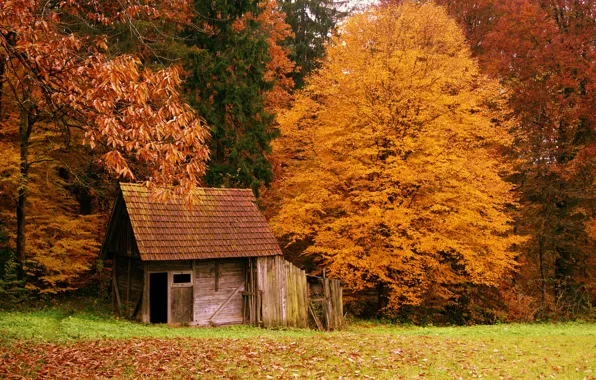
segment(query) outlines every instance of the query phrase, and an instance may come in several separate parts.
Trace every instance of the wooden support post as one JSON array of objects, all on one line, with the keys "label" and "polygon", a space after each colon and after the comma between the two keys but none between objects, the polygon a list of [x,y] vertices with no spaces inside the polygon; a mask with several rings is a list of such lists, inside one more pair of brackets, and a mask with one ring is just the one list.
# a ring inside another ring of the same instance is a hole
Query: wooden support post
[{"label": "wooden support post", "polygon": [[120,316],[121,304],[121,303],[117,281],[116,277],[114,275],[113,279],[113,283],[112,285],[115,292],[117,304],[117,310],[118,316]]},{"label": "wooden support post", "polygon": [[143,272],[144,270],[143,276],[144,280],[143,285],[143,291],[142,295],[143,299],[142,304],[142,323],[150,323],[149,306],[149,282],[148,263],[144,261],[143,266]]},{"label": "wooden support post", "polygon": [[113,313],[119,313],[116,295],[115,286],[114,288],[114,283],[116,276],[116,269],[117,271],[116,262],[116,256],[115,253],[112,262],[112,303]]},{"label": "wooden support post", "polygon": [[141,306],[142,302],[142,292],[139,296],[135,305],[135,307],[131,316],[131,319],[135,319],[138,312]]},{"label": "wooden support post", "polygon": [[126,296],[125,315],[126,317],[130,317],[129,313],[130,313],[130,303],[131,284],[132,280],[131,265],[131,258],[129,257],[126,259],[128,260],[127,271],[127,289]]},{"label": "wooden support post", "polygon": [[308,303],[308,308],[313,319],[316,325],[319,330],[324,330],[324,329],[318,317],[314,311],[313,307],[311,302]]},{"label": "wooden support post", "polygon": [[191,265],[192,270],[192,274],[191,278],[193,282],[192,285],[192,322],[196,322],[196,299],[198,292],[197,286],[196,269],[196,260],[192,260]]},{"label": "wooden support post", "polygon": [[216,292],[219,291],[219,287],[220,271],[220,265],[219,260],[215,260],[214,267],[215,274],[215,278],[214,289]]}]

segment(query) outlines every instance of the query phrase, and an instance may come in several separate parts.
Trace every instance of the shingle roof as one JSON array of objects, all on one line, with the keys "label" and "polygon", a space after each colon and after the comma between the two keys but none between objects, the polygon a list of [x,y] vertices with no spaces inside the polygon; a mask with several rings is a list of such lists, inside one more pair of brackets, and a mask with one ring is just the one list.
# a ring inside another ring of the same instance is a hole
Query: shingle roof
[{"label": "shingle roof", "polygon": [[142,260],[175,260],[244,257],[280,255],[281,251],[277,241],[270,230],[267,221],[256,206],[256,200],[251,190],[241,189],[197,188],[194,194],[197,200],[191,209],[180,199],[172,199],[166,202],[158,202],[150,197],[150,190],[141,185],[122,183],[121,188],[124,201],[130,218],[140,255]]}]

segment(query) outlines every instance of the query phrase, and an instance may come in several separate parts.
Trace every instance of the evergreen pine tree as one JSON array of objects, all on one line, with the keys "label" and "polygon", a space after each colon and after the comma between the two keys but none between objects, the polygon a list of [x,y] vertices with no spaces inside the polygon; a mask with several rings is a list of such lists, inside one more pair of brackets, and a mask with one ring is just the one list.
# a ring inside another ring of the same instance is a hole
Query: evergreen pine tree
[{"label": "evergreen pine tree", "polygon": [[272,88],[274,82],[266,80],[266,64],[271,59],[268,49],[267,34],[262,32],[260,23],[253,18],[264,10],[258,2],[245,0],[236,2],[216,1],[211,3],[197,2],[195,6],[197,18],[193,23],[199,30],[190,30],[186,37],[187,49],[185,64],[187,71],[186,88],[190,103],[206,120],[211,129],[210,151],[211,157],[205,183],[210,186],[251,187],[257,195],[260,185],[268,185],[272,178],[271,166],[265,156],[270,150],[270,143],[276,132],[272,126],[273,116],[265,110],[264,93]]},{"label": "evergreen pine tree", "polygon": [[286,21],[291,27],[295,37],[289,41],[293,51],[292,58],[300,69],[292,76],[297,88],[303,87],[305,75],[319,66],[319,61],[325,54],[325,45],[329,40],[338,21],[348,13],[342,8],[346,8],[346,1],[330,0],[283,0],[279,3],[286,16]]}]

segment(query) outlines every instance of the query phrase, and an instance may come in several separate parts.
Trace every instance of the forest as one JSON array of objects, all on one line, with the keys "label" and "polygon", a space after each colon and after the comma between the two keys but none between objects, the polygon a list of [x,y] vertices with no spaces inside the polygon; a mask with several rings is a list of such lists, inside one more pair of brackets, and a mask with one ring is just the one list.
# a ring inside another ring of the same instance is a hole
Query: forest
[{"label": "forest", "polygon": [[592,0],[383,0],[367,5],[340,0],[167,0],[2,0],[0,6],[0,309],[8,309],[82,293],[109,299],[110,268],[98,256],[120,182],[143,183],[161,200],[182,196],[190,202],[196,187],[251,188],[287,259],[310,274],[339,278],[343,284],[345,311],[356,318],[380,318],[417,324],[479,324],[596,318],[596,3]]}]

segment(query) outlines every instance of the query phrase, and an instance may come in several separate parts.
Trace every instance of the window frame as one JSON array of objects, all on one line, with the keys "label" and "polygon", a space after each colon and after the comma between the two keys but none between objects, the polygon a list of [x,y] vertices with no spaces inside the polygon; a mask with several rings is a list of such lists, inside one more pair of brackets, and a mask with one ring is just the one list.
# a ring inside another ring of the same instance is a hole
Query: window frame
[{"label": "window frame", "polygon": [[[192,271],[171,271],[171,287],[193,287],[193,275]],[[189,282],[179,283],[175,283],[173,278],[177,275],[188,275],[190,276],[190,280]]]}]

